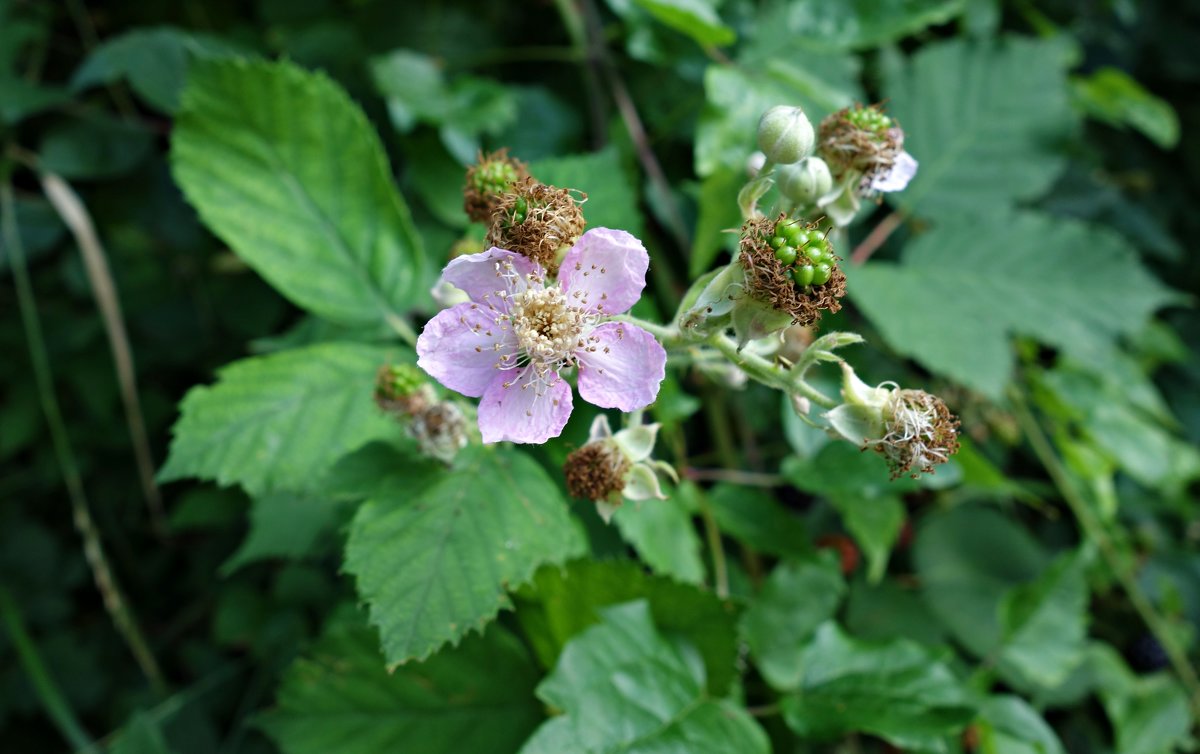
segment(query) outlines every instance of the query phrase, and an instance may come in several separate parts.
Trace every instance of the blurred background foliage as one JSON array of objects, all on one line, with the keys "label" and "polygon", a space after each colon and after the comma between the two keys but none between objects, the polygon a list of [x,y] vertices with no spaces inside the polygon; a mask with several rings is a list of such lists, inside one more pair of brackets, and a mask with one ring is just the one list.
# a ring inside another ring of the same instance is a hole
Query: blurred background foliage
[{"label": "blurred background foliage", "polygon": [[[620,556],[631,545],[659,578],[704,582],[709,552],[691,518],[702,496],[744,556],[729,563],[733,597],[747,604],[739,629],[755,666],[742,681],[746,699],[806,683],[803,652],[861,658],[858,639],[913,639],[902,661],[1021,695],[992,697],[967,734],[942,746],[1004,752],[1165,752],[1190,745],[1189,699],[1129,596],[1128,579],[1193,658],[1200,600],[1196,482],[1200,468],[1200,325],[1193,298],[1200,285],[1200,142],[1185,137],[1200,124],[1200,10],[1187,4],[1062,1],[619,0],[512,3],[361,0],[122,2],[0,0],[0,161],[13,189],[0,250],[0,612],[0,739],[6,752],[45,752],[93,745],[121,752],[311,752],[298,720],[335,705],[294,680],[304,674],[360,672],[389,693],[368,702],[381,721],[411,701],[404,672],[386,678],[373,639],[350,619],[326,621],[357,600],[341,559],[350,507],[287,493],[261,496],[194,482],[167,485],[160,505],[139,471],[96,285],[78,229],[67,225],[29,164],[58,177],[78,196],[102,243],[131,347],[150,458],[161,465],[182,394],[234,359],[327,340],[380,341],[386,334],[302,314],[201,225],[173,180],[168,145],[190,66],[229,55],[277,56],[328,74],[361,105],[381,136],[425,249],[428,284],[456,244],[482,241],[461,210],[461,174],[478,150],[506,146],[544,181],[586,190],[589,224],[624,228],[644,238],[654,261],[646,317],[669,318],[689,280],[716,265],[733,243],[736,203],[759,114],[776,103],[800,103],[816,119],[851,103],[886,100],[922,170],[894,205],[868,206],[842,255],[867,240],[871,261],[849,270],[851,305],[826,327],[861,330],[876,347],[853,356],[865,379],[934,387],[962,417],[966,446],[955,464],[925,483],[882,484],[874,459],[810,431],[774,393],[754,386],[729,394],[703,369],[674,373],[655,408],[668,454],[692,472],[659,520],[621,520],[615,534],[582,511],[594,556]],[[147,678],[102,604],[79,535],[19,311],[13,240],[20,239],[66,436],[101,542],[160,669],[161,685]],[[792,695],[761,721],[777,751],[834,751],[812,739],[857,730],[902,745],[959,718],[925,685],[886,682],[929,717],[838,719]],[[544,670],[580,627],[555,629],[555,572],[542,572],[506,629],[524,628]],[[452,686],[462,657],[514,664],[502,682],[531,689],[538,679],[510,634],[498,628],[427,670]],[[580,564],[599,604],[651,594],[657,625],[707,609],[663,585],[616,590]],[[544,715],[529,690],[527,705],[497,714],[491,744],[517,746]],[[733,619],[711,616],[693,641],[708,659],[733,649]],[[551,472],[585,435],[590,414],[579,410],[565,438],[536,452]],[[394,728],[406,751],[440,751],[417,728]],[[881,245],[867,236],[878,222],[896,226]],[[882,683],[870,677],[841,681],[860,690]],[[631,607],[619,618],[650,632]],[[848,695],[852,709],[870,709],[871,700]],[[836,614],[844,628],[817,625]]]}]

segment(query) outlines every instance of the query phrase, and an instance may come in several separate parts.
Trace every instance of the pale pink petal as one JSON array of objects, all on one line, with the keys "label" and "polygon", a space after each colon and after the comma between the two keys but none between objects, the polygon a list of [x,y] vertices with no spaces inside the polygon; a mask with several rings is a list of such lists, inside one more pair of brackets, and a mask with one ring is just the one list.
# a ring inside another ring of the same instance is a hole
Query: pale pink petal
[{"label": "pale pink petal", "polygon": [[654,402],[665,374],[666,352],[653,335],[639,327],[619,322],[606,322],[594,328],[587,339],[587,346],[576,353],[579,363],[578,387],[582,398],[600,407],[631,411],[643,408]]},{"label": "pale pink petal", "polygon": [[[544,277],[544,272],[540,266],[527,258],[514,252],[493,247],[484,252],[457,257],[449,262],[443,271],[441,279],[466,293],[473,302],[507,312],[507,305],[499,293],[513,294],[525,290],[529,285],[530,275],[540,280]],[[541,283],[535,283],[535,287],[541,287]]]},{"label": "pale pink petal", "polygon": [[897,157],[891,169],[886,175],[876,178],[871,185],[872,190],[884,192],[895,192],[903,190],[917,173],[918,163],[908,152],[901,152]]},{"label": "pale pink petal", "polygon": [[572,411],[572,396],[569,384],[553,372],[546,377],[547,384],[538,380],[533,366],[524,369],[501,372],[486,389],[478,409],[478,422],[484,444],[506,440],[518,443],[543,443],[561,433]]},{"label": "pale pink petal", "polygon": [[649,263],[648,254],[640,241],[625,231],[596,227],[584,233],[567,253],[560,267],[558,278],[568,300],[582,306],[588,311],[610,315],[624,313],[637,301],[645,284],[645,278]]},{"label": "pale pink petal", "polygon": [[517,349],[516,339],[507,323],[495,321],[496,314],[480,304],[462,303],[441,312],[427,323],[417,341],[418,365],[447,388],[471,397],[480,397],[498,374],[497,362],[504,356],[515,353]]}]

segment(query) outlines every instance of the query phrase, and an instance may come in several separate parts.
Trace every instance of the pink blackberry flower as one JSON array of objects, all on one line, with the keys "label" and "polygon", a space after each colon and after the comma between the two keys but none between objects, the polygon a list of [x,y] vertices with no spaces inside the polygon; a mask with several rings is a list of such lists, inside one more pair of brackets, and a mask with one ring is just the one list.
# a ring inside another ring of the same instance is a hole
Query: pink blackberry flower
[{"label": "pink blackberry flower", "polygon": [[665,374],[666,352],[651,334],[640,327],[606,318],[627,311],[641,295],[650,259],[640,241],[624,231],[599,228],[585,232],[567,253],[560,266],[557,283],[548,285],[544,268],[524,256],[498,248],[453,259],[444,270],[441,279],[464,291],[470,300],[443,311],[427,323],[417,342],[418,365],[447,388],[480,399],[478,419],[483,442],[541,443],[560,434],[573,409],[571,389],[560,372],[577,367],[579,395],[594,405],[629,412],[653,403]]}]

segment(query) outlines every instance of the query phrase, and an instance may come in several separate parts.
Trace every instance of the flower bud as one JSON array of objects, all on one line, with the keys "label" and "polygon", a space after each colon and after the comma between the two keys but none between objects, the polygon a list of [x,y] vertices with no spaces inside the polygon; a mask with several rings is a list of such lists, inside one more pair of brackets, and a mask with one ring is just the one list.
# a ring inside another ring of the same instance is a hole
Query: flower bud
[{"label": "flower bud", "polygon": [[812,150],[815,138],[813,127],[801,108],[789,106],[777,106],[766,111],[760,119],[757,135],[757,143],[768,161],[781,165],[795,163],[809,154]]},{"label": "flower bud", "polygon": [[506,148],[485,155],[480,154],[475,165],[467,169],[464,191],[464,210],[471,220],[485,223],[489,221],[503,194],[509,191],[513,185],[530,177],[526,164],[513,158],[508,157]]},{"label": "flower bud", "polygon": [[559,252],[571,246],[584,230],[585,221],[579,205],[586,200],[586,194],[579,193],[581,198],[577,201],[570,191],[540,183],[529,177],[515,185],[501,197],[492,214],[486,241],[488,245],[522,254],[540,265],[551,274],[556,273],[560,257]]},{"label": "flower bud", "polygon": [[832,174],[827,164],[820,157],[810,156],[793,165],[784,166],[779,170],[776,183],[782,195],[799,205],[814,205],[818,199],[831,191],[833,186]]}]

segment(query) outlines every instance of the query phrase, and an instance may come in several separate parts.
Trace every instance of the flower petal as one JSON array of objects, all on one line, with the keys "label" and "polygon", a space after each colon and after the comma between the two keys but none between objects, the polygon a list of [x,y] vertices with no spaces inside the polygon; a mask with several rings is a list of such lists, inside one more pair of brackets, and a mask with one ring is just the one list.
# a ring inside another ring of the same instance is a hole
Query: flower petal
[{"label": "flower petal", "polygon": [[418,365],[445,387],[471,397],[479,397],[499,374],[496,365],[502,356],[517,352],[516,339],[511,329],[496,322],[496,314],[480,304],[467,302],[442,311],[427,323],[417,341]]},{"label": "flower petal", "polygon": [[917,161],[908,152],[901,152],[896,158],[891,169],[886,175],[876,178],[871,185],[872,190],[883,192],[895,192],[903,190],[917,173],[918,165]]},{"label": "flower petal", "polygon": [[544,278],[544,272],[540,266],[527,258],[514,252],[493,247],[484,252],[457,257],[449,262],[442,272],[441,282],[446,282],[465,292],[473,302],[486,306],[490,305],[507,312],[507,306],[497,293],[503,291],[510,294],[525,290],[529,285],[529,276]]},{"label": "flower petal", "polygon": [[572,396],[569,384],[555,373],[549,376],[550,385],[539,382],[534,367],[526,367],[519,372],[507,371],[497,376],[485,392],[478,408],[478,420],[483,442],[492,443],[504,440],[520,443],[543,443],[561,433],[572,411]]},{"label": "flower petal", "polygon": [[575,352],[579,362],[578,385],[581,397],[597,406],[631,411],[643,408],[654,402],[665,374],[666,352],[653,335],[640,327],[620,322],[606,322],[594,328],[589,335],[586,347]]},{"label": "flower petal", "polygon": [[649,263],[648,254],[640,241],[625,231],[596,227],[584,233],[567,253],[560,267],[559,282],[570,301],[581,305],[588,311],[608,315],[619,314],[628,310],[640,297]]}]

